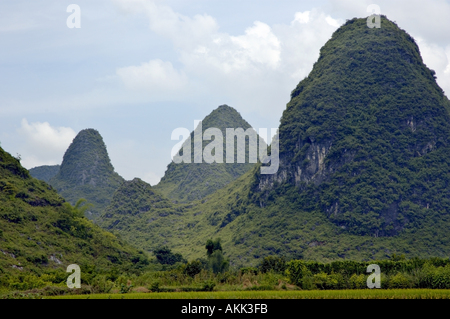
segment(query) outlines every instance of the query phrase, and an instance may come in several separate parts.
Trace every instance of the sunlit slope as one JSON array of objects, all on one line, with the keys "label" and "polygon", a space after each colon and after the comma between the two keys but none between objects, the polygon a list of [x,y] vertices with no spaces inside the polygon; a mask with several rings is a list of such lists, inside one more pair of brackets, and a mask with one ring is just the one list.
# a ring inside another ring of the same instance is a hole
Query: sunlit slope
[{"label": "sunlit slope", "polygon": [[7,280],[7,274],[40,274],[59,269],[65,271],[67,266],[74,263],[85,269],[94,266],[98,269],[110,269],[115,268],[123,271],[142,266],[147,258],[137,250],[120,241],[113,235],[103,230],[81,215],[69,205],[65,201],[51,186],[44,182],[31,177],[26,169],[21,166],[18,160],[0,148],[0,277]]}]

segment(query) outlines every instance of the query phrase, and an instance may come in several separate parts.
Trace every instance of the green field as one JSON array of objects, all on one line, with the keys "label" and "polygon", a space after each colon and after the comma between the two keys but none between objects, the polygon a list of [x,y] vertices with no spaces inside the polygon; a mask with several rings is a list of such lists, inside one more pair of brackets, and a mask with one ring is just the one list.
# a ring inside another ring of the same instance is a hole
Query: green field
[{"label": "green field", "polygon": [[292,291],[237,291],[215,292],[181,292],[159,293],[139,293],[117,294],[98,294],[46,297],[43,299],[450,299],[450,290],[442,289],[374,289],[372,290],[364,289],[362,290],[326,290]]}]

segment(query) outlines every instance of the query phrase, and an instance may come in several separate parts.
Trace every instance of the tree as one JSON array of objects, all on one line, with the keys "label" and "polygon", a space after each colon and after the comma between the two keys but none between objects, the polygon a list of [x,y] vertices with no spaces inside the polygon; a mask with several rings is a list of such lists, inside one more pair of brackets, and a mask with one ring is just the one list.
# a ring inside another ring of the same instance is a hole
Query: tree
[{"label": "tree", "polygon": [[[72,212],[73,217],[77,217],[81,218],[85,216],[85,213],[87,209],[93,206],[93,204],[87,202],[87,200],[83,198],[81,198],[76,202],[75,206],[71,207],[70,203],[64,203],[64,204],[68,210]],[[82,204],[86,203],[85,205]]]},{"label": "tree", "polygon": [[280,256],[268,256],[264,258],[259,267],[262,273],[265,273],[271,271],[271,270],[278,273],[284,273],[284,272],[286,268],[286,260],[284,256],[278,257]]},{"label": "tree", "polygon": [[215,274],[227,271],[229,267],[229,262],[223,255],[223,254],[221,250],[216,250],[208,257],[208,261],[210,269],[215,273]]},{"label": "tree", "polygon": [[172,253],[170,249],[166,246],[162,247],[162,248],[158,249],[153,252],[157,259],[160,264],[173,265],[178,262],[181,262],[186,263],[187,261],[183,258],[181,254],[177,253],[176,254]]},{"label": "tree", "polygon": [[218,250],[222,251],[222,248],[220,242],[220,240],[222,239],[218,238],[213,241],[214,240],[210,239],[208,240],[205,247],[207,250],[207,256],[210,257],[213,253],[214,251]]},{"label": "tree", "polygon": [[220,243],[220,238],[214,239],[216,240],[209,239],[204,247],[207,249],[208,263],[210,269],[215,273],[219,273],[228,270],[229,265],[229,261],[224,257],[222,247]]},{"label": "tree", "polygon": [[186,266],[183,272],[191,277],[196,277],[194,276],[201,272],[201,270],[206,268],[204,263],[206,263],[206,261],[198,259],[186,264]]}]

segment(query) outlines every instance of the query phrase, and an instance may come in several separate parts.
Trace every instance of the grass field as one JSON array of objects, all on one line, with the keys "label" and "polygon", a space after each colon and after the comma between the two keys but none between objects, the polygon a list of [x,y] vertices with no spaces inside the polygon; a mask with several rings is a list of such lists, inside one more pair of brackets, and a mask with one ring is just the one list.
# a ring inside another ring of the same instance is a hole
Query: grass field
[{"label": "grass field", "polygon": [[213,292],[181,292],[159,293],[138,293],[116,294],[102,294],[76,295],[49,297],[44,297],[44,299],[450,299],[450,290],[426,289],[375,289],[371,290],[365,289],[363,290],[325,290],[291,291],[235,291]]}]

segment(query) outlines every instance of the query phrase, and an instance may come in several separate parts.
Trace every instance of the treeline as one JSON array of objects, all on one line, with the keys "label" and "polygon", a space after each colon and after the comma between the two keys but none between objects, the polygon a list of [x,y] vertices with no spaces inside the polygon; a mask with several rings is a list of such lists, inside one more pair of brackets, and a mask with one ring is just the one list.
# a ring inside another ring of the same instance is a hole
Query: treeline
[{"label": "treeline", "polygon": [[7,289],[10,293],[2,297],[22,296],[25,289],[27,294],[54,295],[81,293],[126,293],[134,291],[143,292],[197,291],[262,290],[367,289],[367,279],[372,273],[367,272],[368,265],[375,264],[380,267],[381,289],[416,288],[450,289],[450,259],[437,258],[421,259],[417,258],[407,259],[402,256],[393,255],[391,259],[366,262],[360,262],[348,260],[341,260],[328,263],[300,260],[291,260],[278,256],[266,256],[257,267],[248,267],[236,269],[230,269],[228,262],[223,256],[219,241],[209,240],[206,245],[207,258],[188,262],[179,254],[174,254],[166,246],[154,252],[155,258],[148,266],[139,273],[135,271],[124,273],[116,269],[106,271],[91,267],[82,266],[82,288],[72,290],[66,287],[66,281],[69,274],[57,269],[42,275],[30,274],[22,274],[15,276],[3,276],[0,280],[0,288]]},{"label": "treeline", "polygon": [[372,272],[368,273],[367,269],[369,265],[374,264],[379,265],[381,272],[381,288],[393,289],[396,288],[419,288],[446,289],[450,288],[450,259],[435,258],[425,259],[414,258],[410,259],[406,259],[403,255],[399,256],[394,255],[390,260],[382,260],[366,262],[360,262],[348,260],[336,261],[329,263],[321,263],[313,261],[293,260],[287,262],[281,257],[266,257],[261,264],[260,271],[265,272],[272,271],[284,274],[287,278],[288,282],[304,289],[361,289],[368,288],[367,281]]}]

